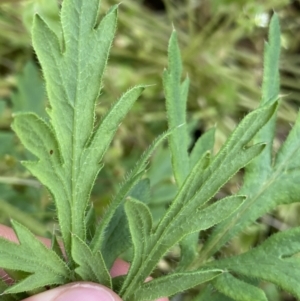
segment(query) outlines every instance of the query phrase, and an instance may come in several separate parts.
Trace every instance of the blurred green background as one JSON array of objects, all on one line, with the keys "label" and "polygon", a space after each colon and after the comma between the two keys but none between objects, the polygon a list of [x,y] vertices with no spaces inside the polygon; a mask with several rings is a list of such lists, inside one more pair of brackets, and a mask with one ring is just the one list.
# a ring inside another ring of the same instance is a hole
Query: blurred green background
[{"label": "blurred green background", "polygon": [[[281,85],[282,98],[275,141],[274,150],[283,142],[296,117],[300,100],[300,1],[284,0],[151,0],[124,0],[120,7],[118,29],[103,84],[103,88],[96,111],[99,118],[114,101],[131,86],[142,83],[151,85],[144,93],[119,129],[105,160],[105,165],[96,182],[92,195],[97,213],[100,217],[121,181],[140,155],[157,135],[166,129],[165,107],[161,79],[162,72],[167,65],[167,44],[173,25],[178,32],[185,70],[191,80],[187,114],[191,136],[191,149],[195,140],[204,132],[213,126],[217,126],[215,151],[217,151],[242,117],[259,104],[264,41],[267,37],[267,25],[273,10],[279,14],[282,30]],[[13,112],[34,111],[46,118],[45,108],[47,101],[41,71],[31,46],[30,31],[33,15],[38,12],[47,20],[52,29],[59,33],[58,19],[60,0],[0,0],[0,222],[8,225],[10,218],[20,221],[38,235],[45,235],[55,229],[55,209],[48,193],[20,164],[20,160],[28,159],[31,155],[24,149],[10,128]],[[232,241],[225,252],[229,254],[246,251],[273,233],[299,224],[300,206],[296,204],[282,207],[263,217]],[[150,206],[155,219],[160,217],[174,196],[175,191],[168,150],[165,144],[155,154],[149,167],[148,174],[152,184]],[[269,284],[264,284],[265,290],[272,301],[295,300]],[[179,253],[175,248],[158,267],[163,272],[170,271]],[[219,193],[226,195],[237,191],[242,180],[240,173]],[[175,297],[179,300],[198,300],[198,288],[185,295]],[[102,0],[102,14],[117,0]]]}]

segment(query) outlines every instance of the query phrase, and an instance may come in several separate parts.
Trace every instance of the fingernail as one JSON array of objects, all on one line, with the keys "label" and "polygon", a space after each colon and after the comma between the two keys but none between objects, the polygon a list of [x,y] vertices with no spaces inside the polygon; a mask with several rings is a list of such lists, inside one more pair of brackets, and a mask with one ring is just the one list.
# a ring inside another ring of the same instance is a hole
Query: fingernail
[{"label": "fingernail", "polygon": [[99,286],[88,284],[75,284],[67,289],[67,290],[63,292],[52,301],[83,301],[81,300],[90,301],[114,301],[116,300],[112,294],[107,290],[106,289]]}]

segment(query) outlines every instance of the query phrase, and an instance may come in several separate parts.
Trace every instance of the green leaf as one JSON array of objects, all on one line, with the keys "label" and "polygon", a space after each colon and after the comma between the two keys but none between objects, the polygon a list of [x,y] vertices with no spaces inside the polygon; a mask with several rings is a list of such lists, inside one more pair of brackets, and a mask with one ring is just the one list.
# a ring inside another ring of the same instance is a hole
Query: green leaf
[{"label": "green leaf", "polygon": [[[124,300],[132,299],[136,290],[153,270],[160,259],[171,247],[188,234],[208,228],[219,222],[224,218],[228,217],[241,203],[226,207],[228,211],[223,213],[221,219],[215,219],[217,204],[204,210],[204,219],[201,221],[201,216],[198,212],[200,207],[205,205],[232,176],[241,168],[245,166],[261,153],[265,146],[261,143],[248,147],[251,140],[260,129],[272,118],[277,107],[277,103],[269,105],[265,105],[246,116],[231,135],[223,147],[210,163],[209,156],[205,155],[201,158],[180,187],[177,195],[156,228],[152,235],[138,234],[137,232],[147,228],[136,221],[130,225],[130,220],[134,218],[132,213],[128,218],[131,235],[133,239],[134,249],[134,255],[131,267],[120,291],[120,294]],[[180,68],[180,60],[177,54],[176,58],[178,65],[173,77],[178,81],[179,77],[177,73]],[[164,82],[172,88],[173,82]],[[144,240],[140,240],[139,235],[143,236]],[[165,79],[169,75],[165,71]],[[176,158],[180,161],[180,155]],[[141,252],[148,255],[140,255]],[[174,97],[169,99],[174,101]],[[147,211],[146,206],[143,211]],[[205,210],[208,210],[205,216]]]},{"label": "green leaf", "polygon": [[268,40],[270,41],[265,43],[264,62],[264,69],[262,89],[262,105],[263,105],[277,98],[279,93],[279,88],[280,84],[279,79],[279,70],[280,48],[281,43],[280,34],[280,26],[278,17],[276,13],[274,13],[271,20],[269,28],[269,33]]},{"label": "green leaf", "polygon": [[148,207],[144,204],[131,198],[125,202],[125,211],[128,218],[128,222],[134,248],[134,258],[131,264],[129,273],[135,274],[139,267],[148,255],[148,241],[147,237],[151,236],[152,228],[152,218],[151,213]]},{"label": "green leaf", "polygon": [[220,292],[236,301],[268,301],[268,300],[263,290],[258,288],[239,279],[238,279],[229,273],[224,273],[216,278],[213,282],[213,286]]},{"label": "green leaf", "polygon": [[61,155],[61,151],[54,133],[50,126],[35,114],[31,113],[19,113],[15,115],[12,127],[19,137],[24,146],[36,156],[40,160],[22,162],[31,172],[35,176],[46,186],[54,197],[58,216],[66,250],[68,252],[69,248],[68,247],[71,242],[69,234],[71,230],[71,217],[70,192],[66,189],[67,185],[65,176],[65,172],[63,168],[63,161]]},{"label": "green leaf", "polygon": [[[82,1],[63,0],[60,21],[54,32],[39,15],[35,16],[33,27],[33,44],[43,70],[50,106],[47,111],[50,117],[49,125],[34,114],[16,115],[13,127],[25,146],[37,157],[37,161],[23,163],[49,190],[55,201],[60,228],[70,267],[74,268],[74,259],[78,265],[76,272],[86,280],[102,281],[105,285],[110,282],[104,272],[94,272],[93,267],[105,267],[101,254],[96,250],[91,251],[86,243],[86,239],[92,237],[86,232],[91,230],[86,210],[88,206],[90,193],[96,177],[103,166],[101,161],[110,144],[117,129],[127,113],[145,88],[140,86],[132,88],[121,97],[102,118],[98,125],[95,124],[95,106],[100,93],[104,71],[115,32],[117,16],[117,6],[112,7],[99,23],[98,19],[100,0]],[[135,178],[123,190],[129,189],[142,174],[142,170],[132,174]],[[92,252],[92,264],[84,257],[84,252]]]},{"label": "green leaf", "polygon": [[[254,111],[246,116],[231,135],[225,144],[219,152],[214,158],[210,165],[202,172],[197,174],[196,172],[194,177],[189,176],[183,186],[187,185],[190,186],[192,181],[197,181],[198,189],[194,195],[189,197],[188,201],[184,202],[184,212],[188,215],[213,197],[217,192],[238,170],[246,165],[264,149],[264,145],[260,144],[246,148],[246,146],[256,133],[273,115],[277,105],[265,106]],[[174,214],[178,214],[182,208],[182,198],[177,197],[174,201],[160,224],[162,230],[166,228],[166,227],[173,218]]]},{"label": "green leaf", "polygon": [[[300,190],[298,183],[300,175],[299,163],[300,157],[299,153],[300,141],[299,131],[300,129],[300,115],[298,115],[296,122],[288,136],[288,137],[279,150],[275,158],[272,157],[273,150],[272,146],[275,128],[275,114],[255,137],[254,141],[267,141],[266,148],[261,155],[254,160],[246,167],[243,187],[242,187],[239,193],[248,195],[246,202],[241,206],[237,215],[231,219],[226,220],[216,227],[209,239],[203,247],[202,254],[198,261],[200,264],[216,252],[233,237],[239,233],[247,226],[280,204],[289,204],[294,202],[298,202],[298,197]],[[261,108],[266,103],[272,103],[278,98],[279,82],[277,77],[279,60],[280,46],[280,36],[278,16],[275,13],[270,23],[269,42],[266,47],[265,56],[263,94]]]},{"label": "green leaf", "polygon": [[[171,36],[169,44],[169,48],[168,52],[169,62],[168,70],[165,70],[163,77],[164,88],[166,97],[167,115],[169,129],[176,126],[178,127],[169,138],[169,144],[172,160],[173,171],[178,187],[182,185],[189,172],[196,164],[199,159],[203,156],[206,151],[211,151],[213,146],[214,138],[209,131],[201,140],[200,138],[192,153],[190,159],[188,153],[188,130],[186,124],[186,104],[188,96],[189,82],[188,77],[182,84],[181,81],[182,65],[176,32],[174,31]],[[196,250],[198,242],[198,237],[197,233],[194,233],[187,237],[180,243],[182,255],[180,265],[183,268],[186,264],[190,263],[197,254]],[[194,190],[190,188],[188,198],[194,194]],[[194,186],[198,188],[198,183],[196,182]]]},{"label": "green leaf", "polygon": [[[180,246],[181,254],[180,261],[177,267],[177,271],[182,271],[191,264],[198,255],[198,250],[197,252],[198,247],[199,233],[195,232],[187,236],[180,242]],[[212,152],[214,146],[215,138],[215,127],[206,132],[199,138],[194,146],[190,155],[190,171],[197,163],[206,152]],[[190,189],[189,195],[191,196],[195,194],[195,193],[198,188],[198,182],[195,181],[194,189]],[[187,200],[189,197],[187,195]]]},{"label": "green leaf", "polygon": [[[182,209],[182,214],[173,221],[172,225],[168,227],[161,238],[156,231],[149,240],[156,243],[156,253],[157,258],[162,257],[167,251],[171,247],[181,240],[183,238],[188,235],[196,232],[198,234],[199,231],[207,229],[217,224],[235,212],[239,207],[242,203],[245,198],[244,196],[232,196],[223,199],[205,208],[199,208],[193,212],[186,213]],[[191,259],[186,259],[185,265],[191,263]],[[142,242],[137,241],[140,245]]]},{"label": "green leaf", "polygon": [[28,277],[9,287],[5,291],[5,293],[17,293],[43,287],[43,286],[55,284],[62,284],[69,280],[70,280],[70,270],[61,258],[53,251],[49,249],[32,234],[27,228],[12,220],[12,224],[19,240],[20,244],[14,243],[0,237],[0,266],[5,269],[20,271],[31,274]]},{"label": "green leaf", "polygon": [[[249,277],[261,279],[275,284],[300,299],[300,289],[299,285],[300,279],[300,259],[294,255],[300,252],[300,243],[299,239],[300,231],[300,227],[296,227],[273,235],[260,245],[257,247],[243,254],[213,262],[205,265],[204,267],[226,269],[230,272]],[[255,263],[255,267],[254,269],[253,263]]]},{"label": "green leaf", "polygon": [[[200,208],[194,212],[188,215],[183,213],[181,218],[179,218],[177,222],[182,227],[174,227],[174,233],[174,238],[178,240],[178,237],[183,237],[190,233],[196,232],[198,241],[198,232],[209,228],[220,222],[224,219],[231,216],[242,204],[246,197],[244,196],[230,196],[219,201],[209,206],[204,209]],[[195,256],[196,250],[192,254],[193,249],[191,247],[184,256],[186,256],[190,253],[191,258],[183,258],[184,262],[180,263],[184,267],[188,267],[192,263]],[[169,234],[169,238],[167,239],[171,239],[171,235]]]},{"label": "green leaf", "polygon": [[[128,218],[129,225],[134,247],[134,256],[127,278],[124,282],[122,294],[128,284],[130,277],[137,277],[134,275],[139,275],[141,280],[145,280],[147,276],[152,271],[154,258],[157,260],[163,256],[167,251],[171,247],[178,242],[185,236],[191,233],[209,228],[210,227],[232,214],[241,204],[241,201],[246,197],[240,196],[232,196],[224,199],[202,210],[200,208],[191,214],[189,215],[181,214],[161,235],[158,230],[154,231],[152,229],[152,220],[150,212],[146,205],[139,202],[133,201],[125,205],[125,207]],[[141,268],[141,275],[137,274]]]},{"label": "green leaf", "polygon": [[104,261],[102,255],[99,251],[93,253],[87,244],[78,237],[74,235],[72,242],[72,256],[78,267],[76,267],[75,271],[81,278],[81,280],[94,282],[99,283],[111,288],[111,278]]},{"label": "green leaf", "polygon": [[155,300],[162,297],[169,296],[173,295],[179,292],[182,292],[195,286],[211,280],[220,275],[224,271],[215,269],[213,270],[192,272],[180,273],[173,274],[155,279],[145,283],[137,290],[134,296],[134,300],[144,301],[148,301]]},{"label": "green leaf", "polygon": [[34,113],[18,113],[14,115],[14,121],[12,127],[19,136],[21,140],[25,147],[35,155],[40,160],[39,164],[43,164],[43,167],[47,167],[46,163],[51,161],[53,165],[58,165],[57,169],[62,165],[62,161],[58,144],[57,140],[53,131],[48,124]]},{"label": "green leaf", "polygon": [[[180,229],[174,225],[172,227],[174,232],[176,232],[177,240],[179,236],[183,237],[187,234],[207,229],[213,226],[229,216],[241,206],[243,202],[246,198],[245,196],[234,195],[234,196],[227,197],[205,208],[199,208],[193,212],[190,212],[190,210],[182,210],[182,214],[176,221],[177,225],[181,225]],[[185,214],[185,212],[189,212],[191,214]]]},{"label": "green leaf", "polygon": [[[279,68],[280,46],[280,30],[278,17],[275,13],[271,20],[269,32],[269,43],[265,43],[264,68],[262,91],[262,97],[260,106],[276,102],[279,97],[279,90],[280,86],[279,79]],[[246,173],[244,179],[244,186],[246,187],[250,186],[255,187],[265,180],[270,176],[272,167],[272,146],[275,132],[276,120],[276,113],[254,138],[254,144],[263,141],[267,144],[265,151],[246,168]],[[247,189],[249,191],[253,188]]]},{"label": "green leaf", "polygon": [[[113,6],[103,18],[99,20],[100,0],[64,0],[61,7],[60,21],[49,25],[42,16],[35,16],[33,27],[33,44],[43,70],[49,102],[49,122],[45,121],[33,113],[15,115],[13,128],[26,148],[34,154],[36,160],[23,163],[48,189],[55,201],[60,229],[66,253],[65,257],[55,237],[51,249],[47,249],[29,230],[15,222],[13,224],[19,238],[20,245],[0,238],[0,267],[17,273],[16,283],[6,289],[5,293],[17,293],[41,288],[47,285],[58,285],[77,280],[99,282],[111,288],[112,282],[108,270],[119,253],[132,244],[133,256],[128,274],[115,281],[123,300],[143,301],[171,295],[211,280],[220,292],[237,300],[266,300],[264,294],[256,286],[240,279],[257,278],[271,282],[299,297],[299,259],[294,255],[300,251],[299,228],[274,235],[260,246],[246,253],[229,258],[206,261],[229,239],[258,217],[279,203],[289,203],[299,199],[299,135],[300,117],[274,161],[272,155],[272,146],[279,89],[279,73],[280,33],[277,15],[272,18],[265,54],[262,101],[260,107],[243,119],[216,156],[210,158],[214,140],[214,131],[206,133],[196,144],[190,156],[188,152],[188,135],[186,121],[186,104],[188,96],[189,79],[182,81],[182,65],[176,32],[170,37],[168,69],[163,73],[163,81],[166,98],[169,132],[159,137],[143,155],[128,175],[96,230],[93,208],[89,201],[94,182],[103,166],[102,160],[119,126],[144,89],[143,85],[135,87],[125,93],[98,122],[95,117],[95,109],[101,90],[103,74],[115,32],[117,16],[117,6]],[[151,213],[146,203],[149,199],[149,184],[147,180],[141,180],[152,152],[168,135],[174,174],[178,192],[158,224],[154,227]],[[163,256],[176,244],[182,243],[182,261],[178,267],[194,268],[198,232],[214,226],[221,222],[202,249],[197,264],[201,264],[201,270],[172,274],[144,283]],[[234,174],[245,167],[246,175],[240,194],[209,203]],[[229,299],[218,293],[220,299]]]},{"label": "green leaf", "polygon": [[[51,125],[57,139],[63,164],[63,173],[64,181],[58,184],[52,193],[56,199],[59,191],[65,191],[64,200],[55,199],[59,211],[64,211],[69,218],[65,222],[62,215],[58,215],[67,254],[71,255],[71,232],[84,240],[86,235],[85,226],[85,211],[93,183],[101,167],[100,161],[109,144],[114,133],[120,122],[120,117],[117,125],[111,122],[110,129],[114,131],[110,136],[106,136],[102,144],[95,145],[98,141],[102,126],[100,125],[93,136],[94,128],[95,104],[99,96],[102,78],[115,32],[117,13],[116,6],[108,12],[106,16],[97,25],[99,5],[99,0],[83,1],[64,0],[62,5],[61,14],[61,26],[63,34],[63,42],[56,35],[40,17],[36,16],[33,26],[33,45],[41,64],[46,82],[46,88],[50,104],[49,114]],[[50,178],[57,178],[56,174],[50,172],[45,184],[48,188]],[[109,118],[104,118],[103,131],[107,130]],[[123,98],[131,100],[132,92],[128,92]],[[124,115],[126,110],[120,110],[119,117]],[[69,203],[69,209],[65,203]],[[80,180],[85,177],[85,181]],[[39,178],[36,171],[35,175]]]},{"label": "green leaf", "polygon": [[[79,200],[83,199],[89,193],[92,188],[95,178],[99,170],[99,162],[101,161],[121,122],[125,116],[144,89],[144,87],[135,87],[123,95],[118,102],[115,103],[103,119],[89,141],[85,150],[83,151],[80,166],[82,170],[81,173],[82,178],[84,178],[86,183],[90,183],[90,185],[86,186],[86,190],[83,190],[82,187],[78,186],[77,193],[82,198],[78,198],[77,211],[81,212],[85,212],[86,203]],[[84,167],[90,165],[95,167],[93,169]],[[80,215],[77,218],[75,214],[74,220],[80,219]]]},{"label": "green leaf", "polygon": [[[131,89],[124,94],[112,107],[100,123],[98,127],[95,131],[93,135],[88,142],[87,146],[83,155],[84,160],[83,164],[91,163],[96,164],[101,160],[114,136],[114,135],[120,124],[134,103],[144,90],[144,87],[138,86]],[[90,176],[91,173],[86,171],[83,175],[91,177]]]},{"label": "green leaf", "polygon": [[189,170],[188,145],[188,135],[186,123],[186,104],[189,84],[189,80],[188,78],[181,84],[182,67],[179,46],[178,45],[176,32],[174,31],[170,37],[168,53],[169,63],[168,70],[165,70],[163,76],[163,81],[165,93],[167,110],[168,124],[168,128],[177,128],[169,137],[169,146],[171,151],[174,176],[179,187],[182,184],[188,174]]},{"label": "green leaf", "polygon": [[[199,233],[195,232],[185,237],[180,243],[181,252],[181,256],[180,261],[177,268],[178,271],[182,271],[194,261],[198,254],[197,248],[198,250]],[[215,128],[212,128],[206,132],[199,138],[194,146],[190,155],[190,169],[192,169],[206,152],[212,152],[214,144]],[[193,190],[191,187],[189,190],[189,195],[192,196],[196,191],[199,187],[198,182],[196,179]],[[189,197],[187,195],[187,200]]]}]

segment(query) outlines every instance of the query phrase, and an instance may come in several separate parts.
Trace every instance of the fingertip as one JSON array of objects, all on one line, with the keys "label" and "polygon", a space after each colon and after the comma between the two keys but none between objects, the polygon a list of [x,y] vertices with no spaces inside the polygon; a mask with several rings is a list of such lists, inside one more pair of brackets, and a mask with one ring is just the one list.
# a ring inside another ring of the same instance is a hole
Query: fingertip
[{"label": "fingertip", "polygon": [[76,282],[78,283],[73,283],[50,290],[34,296],[28,298],[22,301],[83,301],[81,300],[88,301],[122,301],[120,297],[111,290],[104,286],[95,283],[89,282]]},{"label": "fingertip", "polygon": [[125,275],[127,274],[130,266],[131,265],[127,262],[123,261],[123,260],[118,258],[114,263],[110,271],[110,273],[113,278],[118,276]]}]

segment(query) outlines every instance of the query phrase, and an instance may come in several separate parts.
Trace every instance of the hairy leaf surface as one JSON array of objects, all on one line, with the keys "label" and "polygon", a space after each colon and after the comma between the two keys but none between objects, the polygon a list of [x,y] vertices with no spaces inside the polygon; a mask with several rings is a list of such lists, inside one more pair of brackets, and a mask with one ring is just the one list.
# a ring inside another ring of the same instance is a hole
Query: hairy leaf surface
[{"label": "hairy leaf surface", "polygon": [[75,236],[72,241],[72,255],[74,260],[78,266],[75,270],[77,274],[81,277],[81,280],[94,282],[99,283],[111,288],[111,278],[104,261],[102,255],[100,251],[93,253],[87,244],[78,237],[74,235]]},{"label": "hairy leaf surface", "polygon": [[169,43],[168,55],[169,61],[169,66],[168,70],[165,70],[163,76],[164,87],[166,99],[166,103],[168,115],[168,122],[169,128],[178,128],[169,137],[169,144],[172,156],[172,161],[175,179],[179,186],[183,183],[189,171],[188,143],[188,139],[186,123],[186,105],[189,82],[188,78],[181,84],[182,68],[180,50],[178,45],[176,32],[174,31],[171,36]]},{"label": "hairy leaf surface", "polygon": [[32,234],[28,229],[13,220],[12,224],[19,240],[20,244],[15,243],[0,237],[0,266],[5,269],[25,272],[30,274],[29,276],[6,289],[4,293],[18,293],[31,290],[53,284],[62,284],[69,280],[70,280],[70,270],[62,259],[53,251],[49,249]]},{"label": "hairy leaf surface", "polygon": [[213,286],[220,292],[227,296],[232,298],[233,300],[242,301],[268,301],[268,300],[264,292],[260,289],[235,277],[229,273],[224,273],[216,278],[213,282]]},{"label": "hairy leaf surface", "polygon": [[300,261],[298,256],[292,256],[300,252],[300,243],[299,239],[300,233],[300,228],[296,227],[273,235],[260,245],[257,247],[245,253],[213,262],[205,266],[214,268],[227,269],[228,271],[249,277],[261,279],[265,281],[271,282],[277,285],[283,289],[289,292],[298,298],[300,297],[300,289],[299,285],[300,279]]},{"label": "hairy leaf surface", "polygon": [[[285,141],[273,160],[272,155],[272,146],[275,128],[275,114],[255,137],[254,141],[257,142],[267,141],[266,148],[261,155],[251,162],[246,168],[244,184],[239,193],[244,194],[248,196],[247,201],[240,207],[236,216],[225,221],[215,228],[213,233],[203,248],[201,256],[198,261],[200,263],[211,256],[233,237],[254,221],[280,204],[288,204],[299,201],[300,187],[298,183],[300,176],[300,155],[299,151],[300,143],[300,115],[298,115],[296,122]],[[278,73],[280,44],[280,33],[278,17],[274,14],[270,26],[269,41],[266,45],[262,101],[260,106],[261,108],[268,104],[275,103],[278,97],[279,85],[279,77]]]},{"label": "hairy leaf surface", "polygon": [[[110,278],[99,250],[100,246],[96,245],[97,249],[88,247],[87,240],[93,239],[87,233],[91,228],[86,212],[92,187],[97,176],[103,165],[101,161],[111,142],[115,133],[125,116],[145,88],[141,86],[135,87],[129,90],[113,105],[99,123],[95,121],[95,106],[100,93],[104,71],[115,32],[117,16],[117,6],[113,6],[99,22],[100,0],[82,1],[64,0],[61,7],[60,22],[56,27],[55,33],[41,16],[36,15],[33,24],[33,45],[43,70],[50,105],[47,111],[50,118],[48,123],[33,113],[16,114],[14,119],[13,128],[22,142],[35,156],[37,160],[23,163],[49,190],[55,201],[58,219],[69,266],[78,273],[77,277],[82,279],[95,281],[110,285]],[[124,190],[130,189],[139,179],[136,172],[132,181]],[[85,252],[91,254],[91,262],[84,256]],[[58,252],[59,248],[56,243],[54,250]],[[138,176],[142,175],[141,169]]]},{"label": "hairy leaf surface", "polygon": [[[152,272],[159,260],[172,246],[180,241],[189,234],[211,227],[227,217],[231,217],[233,213],[241,204],[241,197],[237,196],[217,202],[201,211],[201,207],[205,205],[233,175],[250,162],[264,150],[265,146],[262,142],[248,147],[250,142],[257,133],[273,116],[277,108],[277,103],[271,103],[261,107],[247,115],[240,123],[216,156],[211,161],[209,154],[203,155],[198,161],[191,171],[189,171],[190,162],[186,166],[185,157],[187,153],[187,145],[184,138],[187,134],[186,130],[179,135],[176,131],[172,133],[169,140],[174,174],[179,189],[177,195],[155,229],[151,229],[152,220],[150,212],[144,204],[128,202],[126,211],[134,247],[134,254],[129,272],[122,286],[120,293],[125,300],[135,298],[134,293],[143,283],[148,275]],[[177,87],[181,87],[180,80],[181,62],[176,36],[173,32],[169,45],[169,64],[170,70],[164,72],[164,83],[166,94],[169,126],[178,127],[180,122],[185,121],[185,117],[181,113],[177,115],[177,106],[185,108],[186,99],[179,97],[187,92],[187,81],[183,84],[185,92],[180,93]]]},{"label": "hairy leaf surface", "polygon": [[[261,103],[259,108],[248,114],[239,124],[216,155],[212,155],[215,129],[210,130],[199,139],[189,154],[189,140],[186,118],[186,105],[189,88],[189,79],[182,80],[183,67],[176,32],[171,35],[168,51],[168,67],[163,74],[163,81],[169,130],[157,138],[142,156],[123,182],[97,227],[94,209],[89,199],[95,180],[103,166],[102,160],[119,126],[146,86],[137,86],[130,89],[120,97],[100,120],[96,120],[95,109],[101,91],[102,79],[115,32],[118,6],[113,6],[103,18],[99,18],[100,0],[63,0],[58,24],[50,24],[42,17],[36,14],[33,24],[33,45],[43,70],[49,102],[48,119],[32,113],[15,114],[12,127],[24,145],[33,155],[35,159],[22,163],[49,191],[55,202],[64,250],[57,239],[57,233],[53,233],[51,248],[47,248],[26,228],[16,222],[12,222],[20,243],[16,244],[0,237],[0,267],[16,274],[18,281],[9,287],[0,282],[0,288],[7,293],[21,293],[78,280],[91,281],[112,287],[112,281],[109,270],[118,256],[133,245],[129,274],[118,277],[114,282],[114,288],[125,301],[144,301],[172,295],[208,281],[213,281],[203,296],[209,295],[211,285],[219,291],[211,299],[246,301],[252,300],[267,301],[264,292],[250,281],[256,279],[271,282],[300,298],[300,261],[296,254],[300,252],[299,228],[291,229],[274,235],[259,246],[241,255],[208,261],[228,240],[265,213],[279,204],[298,201],[300,168],[300,114],[287,139],[273,159],[272,151],[279,86],[280,29],[277,15],[273,16],[270,26],[269,41],[265,46],[264,71]],[[176,186],[174,199],[165,211],[164,216],[154,226],[151,212],[147,204],[150,199],[150,183],[144,176],[149,159],[156,148],[167,136]],[[176,271],[148,282],[149,277],[161,259],[176,243],[181,245],[181,257]],[[219,191],[241,168],[245,168],[244,184],[238,194],[217,200]],[[218,225],[204,244],[198,260],[198,232]],[[6,301],[25,299],[20,295],[4,296]],[[188,267],[196,270],[187,271]]]},{"label": "hairy leaf surface", "polygon": [[182,292],[186,290],[195,286],[211,280],[216,277],[220,275],[224,271],[215,269],[214,270],[195,272],[178,273],[165,276],[156,279],[148,282],[144,284],[136,291],[135,295],[135,299],[141,301],[148,301],[155,300],[161,297],[174,295],[179,292]]},{"label": "hairy leaf surface", "polygon": [[[54,196],[58,210],[58,216],[66,250],[69,255],[71,246],[71,232],[81,238],[85,240],[85,232],[84,217],[88,199],[95,178],[101,167],[99,163],[109,143],[109,138],[100,145],[94,146],[94,138],[101,129],[100,125],[93,136],[95,103],[100,93],[102,75],[105,67],[116,26],[116,6],[97,24],[99,5],[99,0],[83,1],[75,1],[65,0],[62,5],[61,14],[61,26],[63,34],[63,40],[59,40],[57,36],[39,16],[35,18],[33,28],[33,44],[43,69],[50,106],[48,111],[52,128],[59,145],[61,160],[60,175],[64,180],[54,189],[49,188],[50,178],[58,178],[58,173],[54,170],[41,178],[43,171],[40,167],[35,175],[48,187]],[[40,149],[37,157],[46,156]],[[87,181],[80,181],[85,175],[89,175]],[[119,125],[111,122],[111,130]],[[65,217],[60,212],[61,210],[68,219],[64,221]],[[65,192],[62,197],[60,190]],[[97,147],[99,151],[95,157]],[[47,149],[48,154],[52,149]],[[106,118],[106,124],[110,118]],[[121,117],[123,112],[119,112]]]}]

